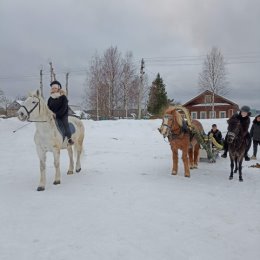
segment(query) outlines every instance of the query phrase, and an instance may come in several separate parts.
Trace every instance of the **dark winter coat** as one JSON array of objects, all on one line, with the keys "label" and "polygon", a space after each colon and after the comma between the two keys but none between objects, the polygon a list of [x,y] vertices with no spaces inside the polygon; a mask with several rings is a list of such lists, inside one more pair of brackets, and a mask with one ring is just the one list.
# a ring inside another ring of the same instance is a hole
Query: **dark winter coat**
[{"label": "dark winter coat", "polygon": [[48,100],[48,106],[51,111],[56,114],[56,117],[60,119],[66,116],[68,116],[68,100],[65,94],[63,92],[62,94],[58,93],[55,93],[51,95]]},{"label": "dark winter coat", "polygon": [[213,136],[218,143],[221,144],[222,142],[222,135],[221,131],[218,130],[218,129],[214,132],[212,128],[211,131],[208,132],[208,136],[211,134],[213,134]]},{"label": "dark winter coat", "polygon": [[253,139],[255,141],[260,141],[260,122],[256,120],[257,116],[253,121],[253,123],[250,131],[250,135]]},{"label": "dark winter coat", "polygon": [[240,121],[242,128],[242,136],[244,137],[248,134],[250,123],[250,118],[249,116],[243,117],[242,117],[241,113],[237,114],[237,113],[233,115],[232,116],[229,120],[236,118],[236,119],[240,120]]}]

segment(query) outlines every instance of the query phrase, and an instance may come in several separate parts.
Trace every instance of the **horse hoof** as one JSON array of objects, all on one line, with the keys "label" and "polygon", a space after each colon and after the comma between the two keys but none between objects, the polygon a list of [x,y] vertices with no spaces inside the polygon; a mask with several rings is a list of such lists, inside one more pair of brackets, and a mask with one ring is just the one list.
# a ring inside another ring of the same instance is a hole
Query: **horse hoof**
[{"label": "horse hoof", "polygon": [[38,186],[40,187],[37,188],[37,191],[44,191],[45,189],[45,187]]},{"label": "horse hoof", "polygon": [[188,167],[191,169],[192,169],[196,168],[193,166]]},{"label": "horse hoof", "polygon": [[198,165],[194,165],[194,169],[198,169]]},{"label": "horse hoof", "polygon": [[172,171],[172,175],[177,175],[177,172],[176,171]]},{"label": "horse hoof", "polygon": [[233,176],[231,176],[230,175],[229,180],[232,180],[233,178]]},{"label": "horse hoof", "polygon": [[185,177],[190,178],[190,175],[185,175]]},{"label": "horse hoof", "polygon": [[56,185],[60,184],[61,183],[60,180],[56,180],[58,181],[54,181],[53,184]]},{"label": "horse hoof", "polygon": [[80,172],[81,170],[81,168],[77,169],[76,168],[76,172]]},{"label": "horse hoof", "polygon": [[239,178],[239,181],[242,182],[243,182],[243,178]]},{"label": "horse hoof", "polygon": [[73,171],[69,171],[68,170],[67,175],[72,175],[73,173]]}]

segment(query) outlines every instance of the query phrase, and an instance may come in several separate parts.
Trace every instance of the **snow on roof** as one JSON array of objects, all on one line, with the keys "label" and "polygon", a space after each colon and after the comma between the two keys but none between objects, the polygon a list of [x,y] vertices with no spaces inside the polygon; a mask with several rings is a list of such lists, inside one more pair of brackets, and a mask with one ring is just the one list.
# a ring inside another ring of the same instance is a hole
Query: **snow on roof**
[{"label": "snow on roof", "polygon": [[[204,106],[204,107],[208,106],[212,107],[212,103],[203,103],[199,104],[193,105],[194,107],[197,106]],[[214,103],[214,106],[221,106],[230,105],[228,103]]]},{"label": "snow on roof", "polygon": [[25,102],[22,100],[16,100],[16,102],[20,105],[21,105]]}]

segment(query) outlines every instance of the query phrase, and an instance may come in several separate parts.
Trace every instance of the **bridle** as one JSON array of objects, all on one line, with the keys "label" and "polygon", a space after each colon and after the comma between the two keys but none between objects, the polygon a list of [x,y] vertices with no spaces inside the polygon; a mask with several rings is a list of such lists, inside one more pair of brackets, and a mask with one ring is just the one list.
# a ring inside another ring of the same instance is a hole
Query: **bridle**
[{"label": "bridle", "polygon": [[27,119],[28,122],[48,122],[46,121],[41,121],[29,120],[30,118],[31,113],[37,108],[38,105],[39,107],[39,114],[40,112],[40,101],[39,97],[34,97],[38,99],[38,102],[35,102],[35,104],[32,109],[31,109],[28,111],[27,107],[23,105],[20,106],[23,108],[24,108],[28,116]]},{"label": "bridle", "polygon": [[[177,122],[177,124],[179,127],[174,129],[174,125],[176,125],[176,122],[175,121],[173,115],[167,114],[165,115],[164,116],[162,126],[166,127],[167,129],[165,136],[166,137],[168,137],[170,139],[178,138],[182,133],[182,129],[178,124]],[[171,119],[171,124],[166,124],[164,123],[164,119],[169,119],[167,120]],[[175,131],[178,130],[178,132]]]},{"label": "bridle", "polygon": [[227,136],[229,139],[230,137],[233,143],[234,141],[239,134],[240,130],[240,125],[236,125],[232,131],[228,131],[227,134]]}]

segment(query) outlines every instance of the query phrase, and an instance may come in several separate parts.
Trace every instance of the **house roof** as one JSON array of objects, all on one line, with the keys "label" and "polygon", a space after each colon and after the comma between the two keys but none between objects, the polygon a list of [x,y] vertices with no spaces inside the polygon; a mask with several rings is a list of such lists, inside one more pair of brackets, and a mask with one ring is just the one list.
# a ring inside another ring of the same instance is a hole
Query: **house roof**
[{"label": "house roof", "polygon": [[[189,102],[184,103],[183,106],[187,106],[188,105],[201,96],[208,94],[211,94],[212,96],[213,92],[209,90],[206,90],[204,91],[188,101]],[[221,98],[225,103],[221,102],[223,103],[215,103],[218,105],[225,105],[229,104],[233,105],[238,106],[237,104],[230,100],[226,98],[225,98],[222,96],[215,94],[215,97]],[[200,105],[205,105],[204,103]],[[198,104],[197,106],[199,106]]]}]

